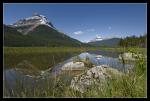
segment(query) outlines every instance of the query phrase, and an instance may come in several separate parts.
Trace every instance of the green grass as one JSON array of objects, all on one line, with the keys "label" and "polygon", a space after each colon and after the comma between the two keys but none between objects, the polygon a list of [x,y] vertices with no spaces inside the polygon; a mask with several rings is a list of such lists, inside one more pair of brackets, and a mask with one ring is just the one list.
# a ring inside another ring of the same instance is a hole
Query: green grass
[{"label": "green grass", "polygon": [[[79,98],[88,97],[86,98],[93,97],[100,98],[119,97],[128,98],[143,97],[147,97],[147,58],[138,58],[138,60],[137,60],[133,71],[125,72],[125,75],[116,79],[112,79],[108,80],[106,84],[102,86],[104,87],[98,86],[94,86],[84,93],[83,94],[77,91],[75,91],[69,87],[69,83],[71,79],[67,79],[67,84],[64,78],[67,76],[71,75],[71,73],[65,73],[62,75],[56,78],[52,78],[49,80],[44,81],[47,82],[42,86],[45,88],[41,88],[38,84],[32,89],[29,87],[24,87],[24,85],[22,85],[22,82],[17,81],[17,85],[15,89],[9,91],[7,88],[7,85],[4,85],[4,97],[50,97],[54,98],[61,97],[68,97]],[[147,55],[147,53],[146,49],[142,48],[130,48],[126,49],[122,48],[78,48],[60,47],[50,48],[52,47],[46,48],[48,47],[33,47],[35,48],[29,47],[25,47],[27,48],[21,47],[20,48],[14,47],[4,47],[4,54],[5,58],[10,58],[13,60],[10,60],[6,62],[4,62],[6,66],[8,62],[13,62],[17,61],[13,59],[15,57],[12,56],[19,56],[15,58],[21,58],[20,57],[20,56],[29,54],[30,58],[35,57],[32,61],[34,60],[36,62],[37,57],[33,55],[38,54],[40,59],[41,56],[41,64],[43,64],[44,63],[46,54],[51,54],[45,59],[52,59],[48,57],[52,57],[54,53],[61,56],[62,53],[65,53],[64,56],[68,54],[69,53],[78,53],[90,50],[98,50],[96,49],[103,50],[113,51],[124,52],[128,52],[141,53],[145,55]],[[45,52],[45,55],[42,59],[42,56]],[[54,60],[60,59],[60,57]],[[42,61],[43,58],[43,63]]]},{"label": "green grass", "polygon": [[56,53],[61,52],[69,52],[73,53],[76,52],[80,52],[92,50],[100,50],[111,51],[115,51],[122,52],[132,50],[138,52],[146,51],[146,48],[131,48],[133,47],[127,48],[114,48],[98,47],[4,47],[4,53],[7,53],[5,54],[9,53],[24,54],[24,53],[28,54],[29,53],[49,53],[53,52],[51,53],[58,52]]}]

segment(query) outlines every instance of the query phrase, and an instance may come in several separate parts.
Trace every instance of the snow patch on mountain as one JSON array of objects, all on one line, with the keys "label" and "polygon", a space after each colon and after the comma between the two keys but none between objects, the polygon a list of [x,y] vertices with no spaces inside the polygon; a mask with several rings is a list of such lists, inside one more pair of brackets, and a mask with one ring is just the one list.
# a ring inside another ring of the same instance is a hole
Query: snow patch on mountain
[{"label": "snow patch on mountain", "polygon": [[102,41],[103,39],[101,36],[97,35],[95,36],[97,37],[90,41],[91,42]]},{"label": "snow patch on mountain", "polygon": [[96,34],[96,38],[95,41],[99,41],[103,40],[101,36],[97,35]]},{"label": "snow patch on mountain", "polygon": [[39,16],[33,16],[31,17],[25,18],[25,20],[37,19],[41,19],[40,18]]},{"label": "snow patch on mountain", "polygon": [[46,25],[50,27],[55,29],[55,28],[50,22],[47,18],[47,17],[43,15],[39,15],[37,14],[35,15],[31,16],[33,17],[27,17],[29,18],[22,19],[13,24],[13,25],[17,27],[20,26],[33,25],[39,24]]},{"label": "snow patch on mountain", "polygon": [[17,30],[25,35],[27,34],[35,28],[40,25],[45,25],[59,32],[64,34],[64,33],[55,28],[51,22],[50,22],[46,16],[42,15],[35,13],[37,14],[33,14],[33,16],[25,18],[26,19],[21,19],[17,21],[17,22],[12,24],[11,27],[17,28]]}]

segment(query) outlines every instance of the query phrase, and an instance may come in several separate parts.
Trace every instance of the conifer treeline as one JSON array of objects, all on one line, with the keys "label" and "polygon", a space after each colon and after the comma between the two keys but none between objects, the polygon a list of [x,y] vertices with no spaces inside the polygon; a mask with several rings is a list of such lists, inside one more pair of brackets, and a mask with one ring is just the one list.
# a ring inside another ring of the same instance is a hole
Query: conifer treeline
[{"label": "conifer treeline", "polygon": [[122,38],[119,43],[120,46],[125,47],[147,47],[147,33],[146,33],[143,35],[138,37],[134,35],[129,37],[123,38],[125,39]]}]

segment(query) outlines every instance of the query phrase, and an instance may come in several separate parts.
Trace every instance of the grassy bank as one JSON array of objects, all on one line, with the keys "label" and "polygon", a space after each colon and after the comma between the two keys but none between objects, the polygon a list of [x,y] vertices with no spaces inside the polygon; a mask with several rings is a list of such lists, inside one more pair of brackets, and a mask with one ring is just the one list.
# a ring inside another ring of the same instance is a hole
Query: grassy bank
[{"label": "grassy bank", "polygon": [[118,47],[114,48],[100,47],[4,47],[3,50],[4,48],[4,53],[12,53],[10,52],[19,53],[17,54],[22,53],[20,54],[27,53],[39,53],[43,52],[47,53],[54,52],[80,52],[94,50],[100,50],[111,51],[115,51],[122,52],[132,50],[140,52],[145,51],[146,51],[146,48],[135,48],[137,47],[133,48],[132,47],[126,48],[118,48],[120,47],[116,48]]}]

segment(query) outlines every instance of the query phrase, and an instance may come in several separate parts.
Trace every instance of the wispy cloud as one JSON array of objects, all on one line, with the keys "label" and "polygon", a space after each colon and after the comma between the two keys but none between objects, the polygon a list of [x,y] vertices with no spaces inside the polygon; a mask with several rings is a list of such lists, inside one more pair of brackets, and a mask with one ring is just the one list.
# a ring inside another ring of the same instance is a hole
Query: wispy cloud
[{"label": "wispy cloud", "polygon": [[74,32],[74,34],[79,35],[83,34],[83,31],[78,31]]},{"label": "wispy cloud", "polygon": [[74,34],[79,35],[80,35],[87,32],[94,32],[96,30],[92,28],[93,29],[88,29],[81,31],[82,30],[74,32]]}]

